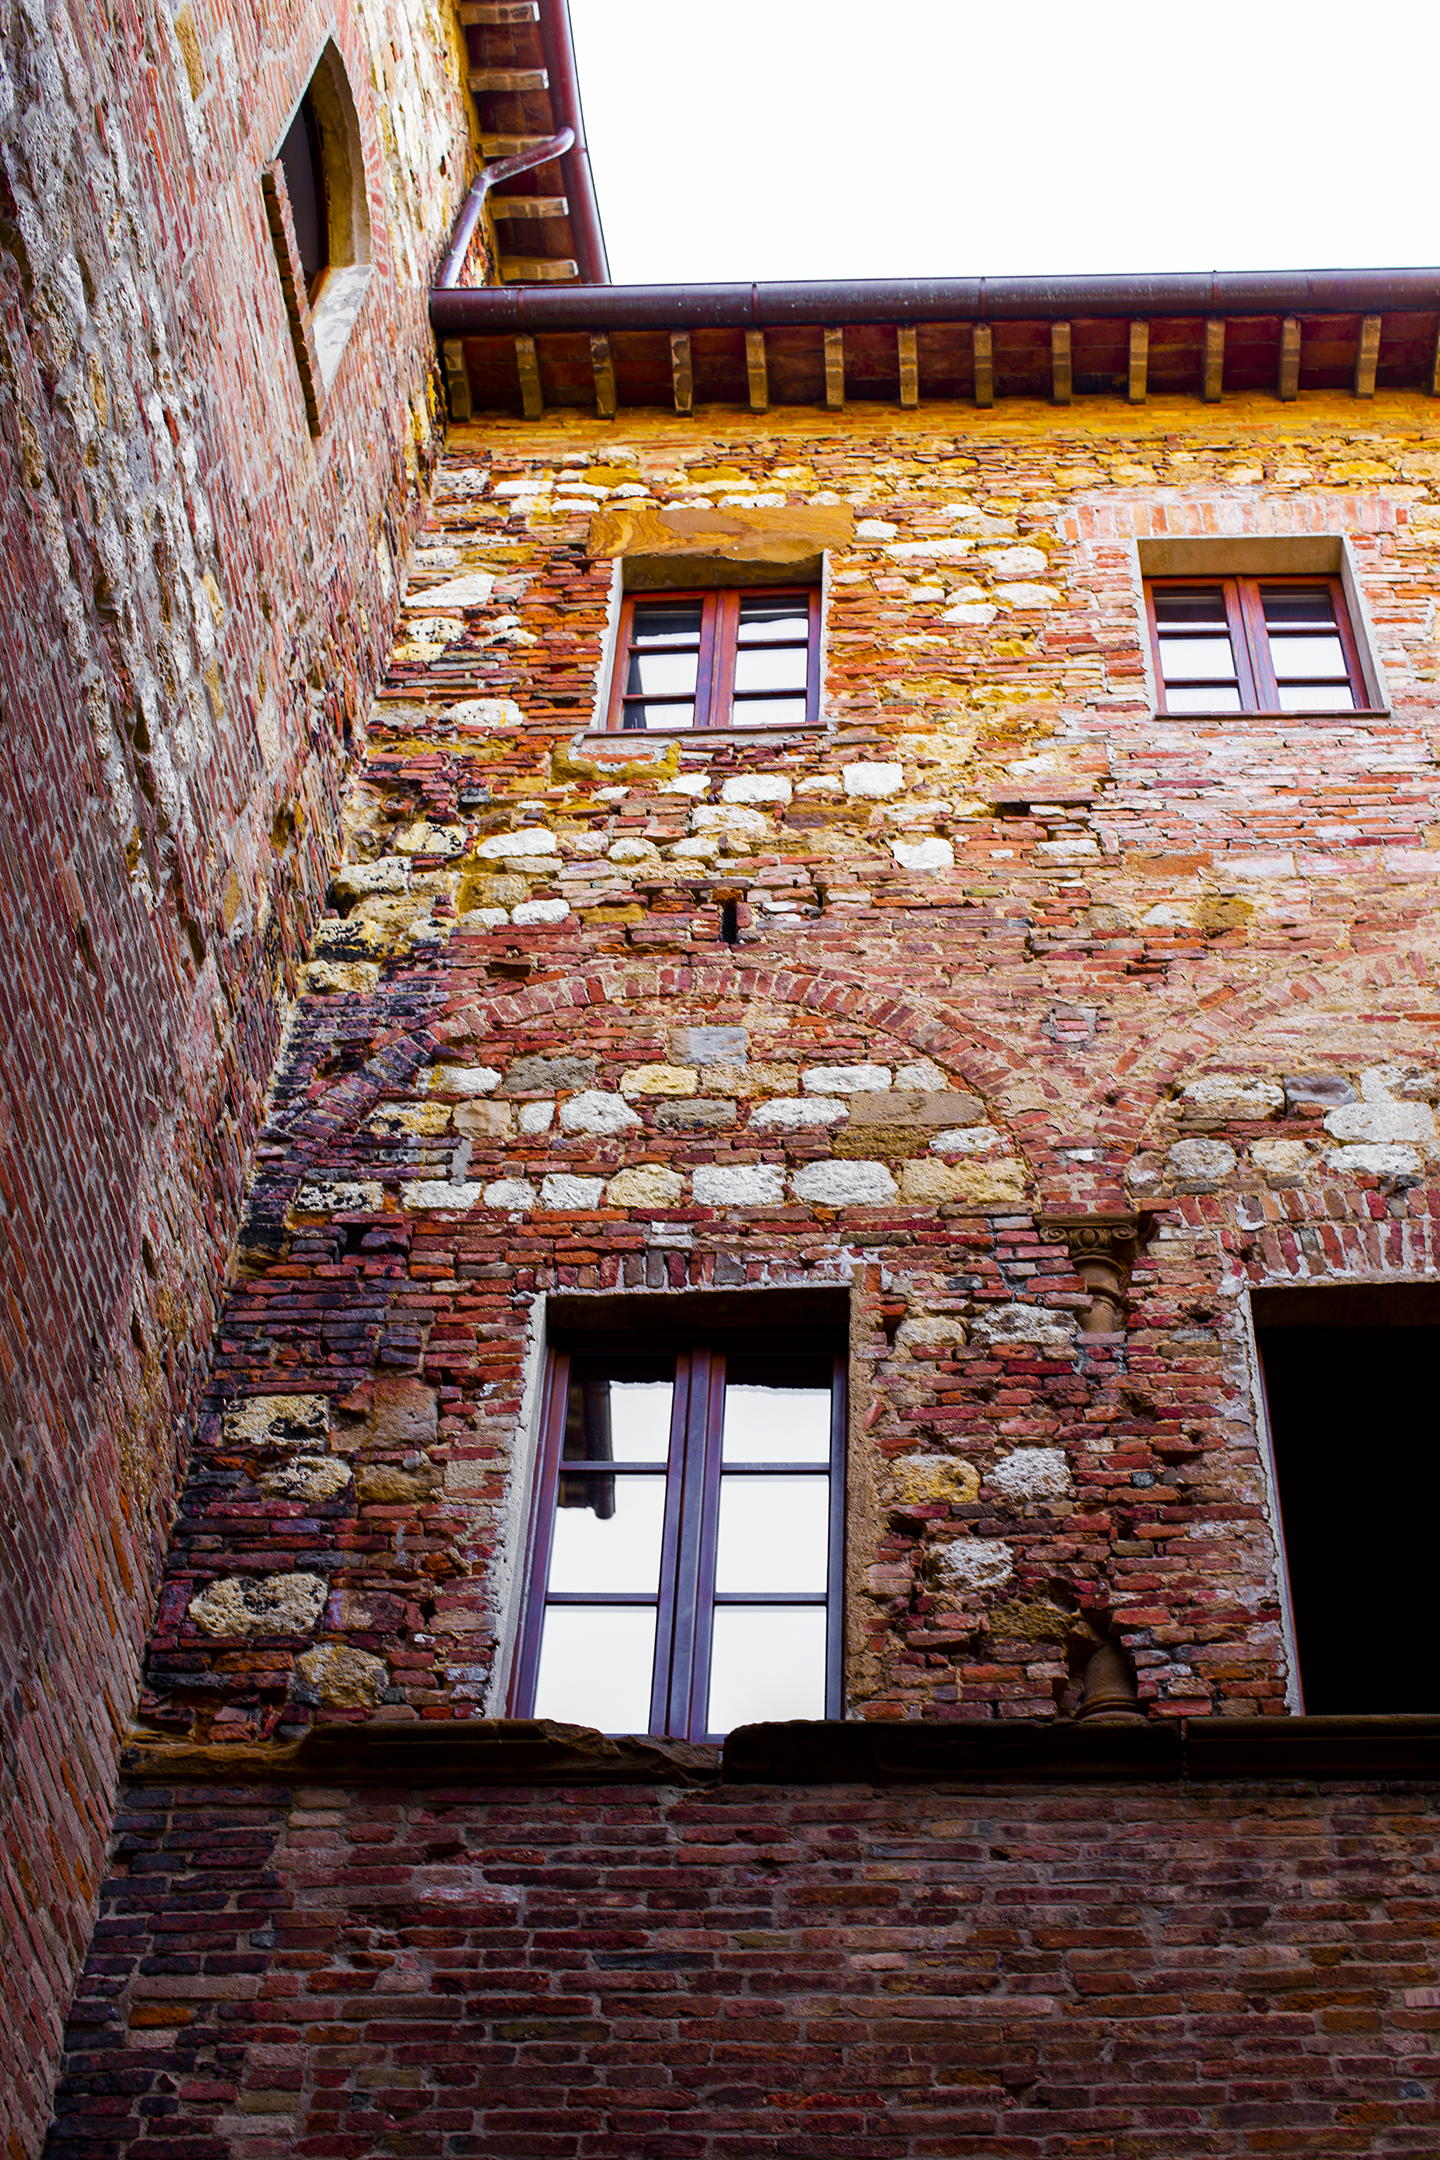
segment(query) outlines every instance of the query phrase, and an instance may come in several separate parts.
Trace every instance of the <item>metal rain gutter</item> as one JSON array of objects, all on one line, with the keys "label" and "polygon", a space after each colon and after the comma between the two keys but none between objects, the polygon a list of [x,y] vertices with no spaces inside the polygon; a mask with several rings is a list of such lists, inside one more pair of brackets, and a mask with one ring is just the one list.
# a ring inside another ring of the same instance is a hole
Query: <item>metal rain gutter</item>
[{"label": "metal rain gutter", "polygon": [[[431,292],[430,319],[437,336],[715,327],[755,329],[797,324],[819,325],[1176,316],[1416,312],[1440,311],[1440,267],[1390,269],[872,281],[617,286],[592,280],[584,285],[456,288]],[[570,157],[583,159],[587,182],[590,171],[582,147]]]}]

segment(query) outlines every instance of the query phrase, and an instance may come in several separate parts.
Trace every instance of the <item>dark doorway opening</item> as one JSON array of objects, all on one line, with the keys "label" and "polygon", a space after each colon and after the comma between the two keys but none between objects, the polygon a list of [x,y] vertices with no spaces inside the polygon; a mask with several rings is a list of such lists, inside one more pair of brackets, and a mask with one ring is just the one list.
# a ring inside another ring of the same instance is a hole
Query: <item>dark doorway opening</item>
[{"label": "dark doorway opening", "polygon": [[1440,1371],[1440,1310],[1433,1290],[1412,1289],[1257,1294],[1255,1314],[1274,1452],[1304,1708],[1310,1714],[1440,1713],[1440,1662],[1435,1651],[1435,1527],[1440,1505],[1440,1422],[1435,1382]]}]

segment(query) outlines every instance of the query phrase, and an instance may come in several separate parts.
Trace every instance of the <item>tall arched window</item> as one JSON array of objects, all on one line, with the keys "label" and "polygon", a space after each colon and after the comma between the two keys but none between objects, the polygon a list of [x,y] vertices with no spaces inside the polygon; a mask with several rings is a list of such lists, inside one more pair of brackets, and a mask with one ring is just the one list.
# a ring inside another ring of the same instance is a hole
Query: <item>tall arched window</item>
[{"label": "tall arched window", "polygon": [[324,46],[263,179],[267,214],[311,433],[320,434],[325,399],[361,306],[370,275],[371,231],[359,119],[343,61],[332,39]]}]

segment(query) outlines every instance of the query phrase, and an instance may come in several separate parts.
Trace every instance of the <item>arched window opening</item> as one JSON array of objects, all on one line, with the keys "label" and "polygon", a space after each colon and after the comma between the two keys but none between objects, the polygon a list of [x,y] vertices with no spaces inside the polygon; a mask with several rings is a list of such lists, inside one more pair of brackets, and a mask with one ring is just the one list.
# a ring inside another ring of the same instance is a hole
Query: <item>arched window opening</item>
[{"label": "arched window opening", "polygon": [[280,149],[279,158],[284,169],[300,262],[309,299],[313,304],[330,261],[330,222],[323,140],[312,96],[307,89]]},{"label": "arched window opening", "polygon": [[321,433],[325,402],[364,299],[371,270],[371,232],[362,137],[355,102],[340,52],[332,39],[325,44],[273,159],[262,175],[262,187],[310,432]]}]

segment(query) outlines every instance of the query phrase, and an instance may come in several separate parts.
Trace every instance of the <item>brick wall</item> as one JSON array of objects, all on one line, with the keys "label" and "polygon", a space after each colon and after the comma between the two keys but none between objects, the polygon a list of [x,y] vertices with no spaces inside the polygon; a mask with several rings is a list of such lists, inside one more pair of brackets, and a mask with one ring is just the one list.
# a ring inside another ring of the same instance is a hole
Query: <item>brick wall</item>
[{"label": "brick wall", "polygon": [[[347,844],[284,1045],[152,1640],[141,1718],[148,1778],[224,1777],[239,1809],[280,1807],[265,1785],[315,1726],[420,1729],[504,1713],[542,1301],[550,1292],[826,1282],[850,1289],[849,1715],[889,1723],[1068,1719],[1086,1650],[1106,1634],[1123,1643],[1150,1720],[1284,1714],[1290,1674],[1242,1293],[1257,1281],[1433,1276],[1436,792],[1432,699],[1440,462],[1425,400],[1314,398],[1281,415],[1269,401],[996,414],[589,420],[453,432],[397,644],[344,812]],[[593,736],[618,548],[655,545],[671,503],[717,514],[747,545],[828,550],[824,724],[814,735],[669,744]],[[1393,706],[1382,718],[1157,722],[1147,690],[1135,536],[1346,533]],[[1353,2096],[1238,2084],[1182,2125],[1149,2123],[1119,2076],[1111,2026],[1112,2150],[1245,2150],[1238,2136],[1349,2138],[1323,2150],[1405,2150],[1400,2118],[1338,2118]],[[1149,1207],[1121,1332],[1083,1332],[1088,1293],[1045,1216]],[[311,1873],[265,1849],[211,1910],[218,1931],[293,1895],[362,1915],[365,1879],[321,1846]],[[1215,1887],[1237,1854],[1214,1838],[1247,1798],[1175,1803],[1205,1854],[1204,1922],[1238,1970],[1249,1924]],[[949,1140],[858,1114],[853,1067],[883,1089],[963,1097]],[[304,2063],[268,2037],[242,2073],[261,2097],[323,2074],[332,2025],[307,2021]],[[209,2059],[152,2094],[200,2153],[218,2149]],[[569,2150],[563,2125],[456,2117],[454,2151]],[[551,1873],[564,1927],[594,1925],[596,1864]],[[921,2087],[950,2086],[950,2013],[906,2057]],[[227,1943],[214,1973],[242,2001],[266,1942]],[[458,2087],[491,2072],[489,2027],[444,2058]],[[415,1966],[387,1984],[429,2016],[450,1983]],[[1205,1989],[1190,1998],[1195,2043],[1233,2045]],[[701,1024],[744,1030],[744,1046],[717,1063],[686,1032]],[[1333,1917],[1341,1960],[1363,1959],[1372,1914]],[[1304,2000],[1306,2050],[1351,2009]],[[1030,1941],[1050,1893],[1027,1882],[1015,1905]],[[1381,1801],[1306,1796],[1307,1824]],[[857,2113],[822,2134],[861,2153],[872,2133]],[[314,2152],[368,2145],[315,2118]],[[804,1804],[839,1838],[847,1812],[826,1795]],[[1096,2041],[1082,2043],[1084,2106],[1100,2081]],[[96,2127],[108,2073],[76,2095]],[[1255,2106],[1281,2119],[1223,2122],[1216,2109]],[[794,1106],[838,1103],[825,1125]]]},{"label": "brick wall", "polygon": [[1147,2160],[1428,2153],[1436,2138],[1434,2059],[1440,2000],[1431,1914],[1433,1792],[1303,1786],[817,1789],[345,1791],[255,1786],[242,1790],[136,1788],[118,1824],[118,1859],[72,2025],[50,2160],[347,2155],[715,2156],[782,2154],[1041,2160],[1083,2152]]},{"label": "brick wall", "polygon": [[[7,600],[0,682],[5,738],[0,889],[6,956],[0,1036],[0,1426],[4,1432],[0,1800],[11,1845],[0,1900],[9,1956],[0,1986],[0,2142],[14,2155],[36,2148],[64,2009],[89,1929],[123,1732],[195,1393],[209,1360],[223,1277],[289,990],[333,859],[346,749],[388,646],[419,479],[433,457],[433,371],[423,292],[469,157],[451,26],[426,8],[285,5],[257,12],[201,5],[3,10],[0,122],[0,434]],[[309,438],[258,181],[329,30],[343,52],[359,110],[374,241],[373,275],[317,442]]]}]

